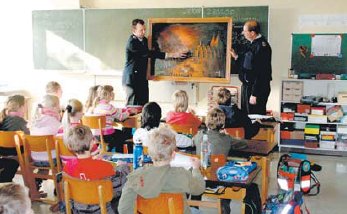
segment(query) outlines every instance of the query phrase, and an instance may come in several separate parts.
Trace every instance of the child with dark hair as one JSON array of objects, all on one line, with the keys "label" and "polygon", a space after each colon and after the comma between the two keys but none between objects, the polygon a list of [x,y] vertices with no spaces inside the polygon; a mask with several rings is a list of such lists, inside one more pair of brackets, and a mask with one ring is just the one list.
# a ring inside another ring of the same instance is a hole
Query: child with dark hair
[{"label": "child with dark hair", "polygon": [[225,124],[225,128],[235,128],[240,127],[244,128],[245,134],[245,139],[250,139],[258,133],[260,127],[260,123],[257,121],[253,123],[246,113],[240,110],[236,104],[235,104],[231,98],[231,94],[229,90],[225,88],[219,88],[218,93],[217,102],[219,106],[218,107],[225,113],[226,119]]},{"label": "child with dark hair", "polygon": [[135,144],[142,144],[143,146],[147,146],[148,144],[148,134],[150,130],[159,126],[161,117],[161,109],[159,105],[155,102],[150,102],[146,104],[145,104],[142,111],[141,122],[141,128],[137,129],[135,133],[134,132],[133,140]]}]

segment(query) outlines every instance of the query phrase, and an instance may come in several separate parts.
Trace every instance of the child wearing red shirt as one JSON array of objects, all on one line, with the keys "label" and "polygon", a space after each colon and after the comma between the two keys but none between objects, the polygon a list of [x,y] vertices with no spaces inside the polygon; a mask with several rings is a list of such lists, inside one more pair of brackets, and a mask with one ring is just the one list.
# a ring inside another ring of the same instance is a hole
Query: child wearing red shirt
[{"label": "child wearing red shirt", "polygon": [[[89,127],[81,125],[76,126],[71,128],[66,135],[66,139],[69,149],[77,155],[77,159],[72,159],[68,161],[64,167],[63,171],[69,175],[84,180],[106,179],[108,178],[112,180],[113,186],[113,190],[114,198],[111,203],[113,204],[111,208],[111,204],[107,204],[107,213],[114,213],[114,210],[117,210],[117,205],[121,194],[121,190],[126,180],[126,176],[129,172],[128,166],[124,165],[118,165],[116,171],[111,164],[106,162],[102,160],[97,160],[92,158],[91,153],[91,149],[94,142],[92,133]],[[101,208],[97,205],[92,205],[82,204],[75,202],[71,202],[73,213],[87,212],[90,213],[99,212]]]}]

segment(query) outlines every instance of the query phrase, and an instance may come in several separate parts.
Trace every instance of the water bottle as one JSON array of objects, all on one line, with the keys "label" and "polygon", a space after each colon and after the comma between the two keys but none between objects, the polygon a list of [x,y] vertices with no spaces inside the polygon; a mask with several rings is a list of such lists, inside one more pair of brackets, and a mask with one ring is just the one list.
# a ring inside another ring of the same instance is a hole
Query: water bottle
[{"label": "water bottle", "polygon": [[137,169],[137,168],[142,166],[142,160],[143,152],[143,148],[142,144],[134,144],[133,155],[134,156],[133,163],[133,168],[134,170]]},{"label": "water bottle", "polygon": [[206,133],[205,134],[204,132],[202,141],[201,146],[201,165],[205,170],[209,165],[210,147],[208,140],[208,137]]}]

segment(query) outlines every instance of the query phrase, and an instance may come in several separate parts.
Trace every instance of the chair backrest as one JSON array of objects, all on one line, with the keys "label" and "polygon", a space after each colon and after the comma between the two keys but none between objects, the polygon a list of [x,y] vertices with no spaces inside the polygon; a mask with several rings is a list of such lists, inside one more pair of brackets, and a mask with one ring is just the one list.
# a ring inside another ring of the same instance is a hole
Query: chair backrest
[{"label": "chair backrest", "polygon": [[103,136],[102,131],[102,129],[106,127],[106,116],[104,115],[92,115],[86,116],[86,115],[82,117],[82,124],[92,129],[97,129],[100,134],[101,150],[104,152],[106,152],[106,147]]},{"label": "chair backrest", "polygon": [[178,133],[180,133],[194,136],[198,131],[197,127],[192,127],[189,125],[185,125],[169,124],[169,127]]},{"label": "chair backrest", "polygon": [[160,214],[164,213],[171,214],[183,214],[184,208],[183,201],[183,197],[182,193],[162,193],[158,196],[159,197],[146,199],[138,195],[137,197],[136,204],[136,209],[135,213],[148,214]]},{"label": "chair backrest", "polygon": [[39,152],[46,152],[51,151],[55,149],[54,140],[54,136],[52,135],[44,135],[40,136],[28,135],[24,135],[24,146],[25,150]]},{"label": "chair backrest", "polygon": [[225,132],[231,136],[238,138],[244,139],[245,135],[245,133],[244,128],[240,127],[238,128],[225,128]]},{"label": "chair backrest", "polygon": [[107,179],[97,180],[93,180],[89,181],[76,178],[70,176],[63,172],[64,189],[64,193],[66,208],[67,213],[71,213],[71,208],[69,203],[70,199],[83,204],[93,204],[93,205],[97,204],[100,206],[102,214],[106,214],[107,212],[106,207],[106,203],[111,201],[113,197],[113,188],[111,180]]},{"label": "chair backrest", "polygon": [[101,132],[101,129],[106,127],[106,116],[104,115],[84,115],[82,118],[82,124],[89,127],[89,128],[94,129],[100,129]]},{"label": "chair backrest", "polygon": [[60,157],[58,158],[57,159],[57,164],[58,172],[62,171],[63,164],[61,163],[63,162],[67,160],[67,159],[74,158],[76,157],[75,153],[74,153],[68,149],[66,145],[64,144],[63,137],[59,136],[60,137],[55,137],[55,145],[56,157]]},{"label": "chair backrest", "polygon": [[15,142],[14,136],[17,135],[19,135],[21,137],[25,134],[21,131],[0,131],[0,147],[7,148],[14,148],[16,147]]}]

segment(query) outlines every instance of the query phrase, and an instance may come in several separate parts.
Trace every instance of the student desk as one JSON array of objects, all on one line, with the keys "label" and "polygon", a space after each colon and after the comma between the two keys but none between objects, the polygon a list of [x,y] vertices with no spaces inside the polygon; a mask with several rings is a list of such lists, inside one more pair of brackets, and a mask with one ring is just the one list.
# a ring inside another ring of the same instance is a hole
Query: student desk
[{"label": "student desk", "polygon": [[216,175],[216,171],[219,167],[209,167],[205,170],[201,170],[206,182],[206,186],[209,187],[223,186],[225,187],[224,192],[218,194],[212,193],[205,193],[203,194],[207,197],[222,199],[228,199],[239,200],[242,202],[241,209],[241,213],[245,213],[245,203],[243,203],[243,201],[246,196],[246,189],[255,179],[261,168],[259,165],[255,170],[250,173],[248,179],[245,181],[236,181],[230,182],[220,181],[218,180]]},{"label": "student desk", "polygon": [[141,126],[141,114],[136,114],[131,116],[125,120],[121,122],[113,122],[113,126],[116,128],[140,128]]},{"label": "student desk", "polygon": [[271,142],[254,140],[246,140],[248,147],[248,148],[237,150],[233,150],[229,155],[229,156],[236,157],[250,157],[251,161],[257,162],[258,166],[261,166],[262,171],[262,175],[261,184],[262,185],[261,194],[262,204],[264,204],[266,200],[268,193],[269,175],[271,174],[269,173],[270,167],[270,158],[269,156],[272,151],[277,144],[275,142]]}]

